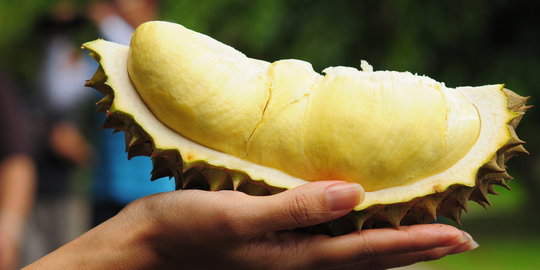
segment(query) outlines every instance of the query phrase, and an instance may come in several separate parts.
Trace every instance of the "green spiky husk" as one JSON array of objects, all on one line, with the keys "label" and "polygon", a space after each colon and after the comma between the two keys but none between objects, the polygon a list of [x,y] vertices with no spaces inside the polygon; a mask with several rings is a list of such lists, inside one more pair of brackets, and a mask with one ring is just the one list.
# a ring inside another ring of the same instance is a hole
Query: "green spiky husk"
[{"label": "green spiky husk", "polygon": [[[476,184],[472,187],[461,185],[455,185],[448,187],[445,191],[410,200],[406,202],[384,205],[374,205],[360,211],[353,211],[347,215],[334,221],[304,229],[312,233],[322,233],[332,235],[338,235],[361,229],[404,225],[433,222],[439,215],[449,218],[460,224],[461,215],[463,210],[467,211],[467,205],[469,200],[475,201],[484,207],[491,205],[487,194],[497,194],[494,189],[495,184],[509,189],[506,181],[512,177],[506,171],[505,162],[516,155],[527,152],[523,146],[524,142],[517,137],[515,130],[525,111],[531,107],[525,105],[528,99],[520,96],[509,90],[503,89],[508,97],[508,109],[520,114],[508,123],[508,128],[511,134],[511,139],[498,150],[487,163],[480,167],[476,175]],[[129,159],[135,156],[150,156],[154,165],[151,174],[151,181],[166,176],[175,179],[176,189],[198,189],[215,191],[220,190],[236,190],[252,195],[269,195],[284,191],[284,189],[269,186],[262,180],[254,180],[242,172],[214,166],[203,161],[190,161],[190,157],[182,157],[177,149],[160,149],[156,147],[152,138],[145,132],[144,128],[138,125],[129,114],[119,111],[110,110],[114,100],[114,91],[106,84],[107,76],[100,66],[92,78],[85,84],[98,90],[105,96],[98,104],[98,111],[106,112],[107,116],[102,128],[110,128],[116,131],[123,131],[125,135],[126,151]],[[98,56],[93,55],[99,63]]]}]

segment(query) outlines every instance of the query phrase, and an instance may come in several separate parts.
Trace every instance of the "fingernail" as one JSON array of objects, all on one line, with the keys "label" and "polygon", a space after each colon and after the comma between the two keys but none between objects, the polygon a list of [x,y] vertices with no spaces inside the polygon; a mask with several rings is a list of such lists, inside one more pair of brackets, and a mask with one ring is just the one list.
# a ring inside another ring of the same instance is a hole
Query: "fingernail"
[{"label": "fingernail", "polygon": [[479,245],[476,241],[472,240],[471,241],[469,245],[470,245],[470,250],[475,249],[479,247]]},{"label": "fingernail", "polygon": [[361,185],[352,183],[339,183],[337,184],[331,185],[326,188],[326,195],[327,205],[330,210],[335,211],[350,209],[354,208],[361,201],[364,191]]},{"label": "fingernail", "polygon": [[472,236],[468,233],[464,231],[460,231],[462,232],[462,244],[459,244],[454,247],[449,253],[450,254],[455,254],[465,252],[479,247],[479,244],[475,241],[473,240]]},{"label": "fingernail", "polygon": [[464,231],[460,231],[462,232],[462,242],[466,242],[472,240],[473,240],[472,236],[468,233]]},{"label": "fingernail", "polygon": [[461,231],[461,242],[463,243],[473,240],[471,235],[469,234],[465,231]]},{"label": "fingernail", "polygon": [[479,247],[479,244],[475,241],[471,239],[467,242],[459,245],[457,246],[448,253],[449,254],[456,254],[461,253],[475,249]]}]

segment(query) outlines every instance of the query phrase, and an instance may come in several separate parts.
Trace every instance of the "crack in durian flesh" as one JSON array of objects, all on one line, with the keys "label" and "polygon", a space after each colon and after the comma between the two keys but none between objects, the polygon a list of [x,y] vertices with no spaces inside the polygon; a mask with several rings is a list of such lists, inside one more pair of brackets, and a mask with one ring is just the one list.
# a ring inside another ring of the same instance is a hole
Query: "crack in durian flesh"
[{"label": "crack in durian flesh", "polygon": [[410,184],[450,168],[468,152],[477,140],[480,129],[480,120],[477,108],[458,90],[449,88],[429,78],[406,73],[361,71],[346,67],[335,67],[324,70],[324,76],[314,71],[309,63],[297,60],[284,60],[271,63],[249,58],[232,48],[203,35],[176,25],[145,24],[138,28],[132,39],[128,60],[128,71],[133,84],[148,107],[159,120],[186,138],[205,146],[265,166],[275,168],[293,176],[309,181],[333,179],[361,183],[367,192]]}]

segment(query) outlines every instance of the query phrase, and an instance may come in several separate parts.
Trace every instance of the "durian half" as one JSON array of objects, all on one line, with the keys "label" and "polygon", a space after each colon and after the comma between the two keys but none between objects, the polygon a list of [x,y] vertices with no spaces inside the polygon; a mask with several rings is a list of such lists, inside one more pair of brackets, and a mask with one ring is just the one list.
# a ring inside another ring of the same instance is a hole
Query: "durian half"
[{"label": "durian half", "polygon": [[86,84],[101,91],[105,96],[99,103],[99,110],[108,113],[103,127],[125,131],[127,156],[145,155],[153,157],[152,179],[168,176],[175,178],[177,188],[232,189],[255,195],[267,195],[317,180],[342,180],[360,183],[366,191],[366,199],[344,218],[310,229],[335,234],[371,227],[432,222],[439,214],[459,221],[462,210],[467,208],[467,200],[473,200],[484,206],[489,204],[487,193],[494,193],[493,184],[507,187],[505,161],[519,153],[526,153],[514,130],[527,108],[526,99],[499,85],[451,88],[430,78],[405,72],[375,71],[366,62],[362,62],[362,71],[349,67],[331,67],[324,70],[324,75],[315,72],[309,63],[297,60],[282,60],[271,63],[249,58],[240,52],[209,37],[172,23],[155,21],[143,24],[136,29],[129,47],[101,40],[92,41],[83,45],[100,64],[99,70]]}]

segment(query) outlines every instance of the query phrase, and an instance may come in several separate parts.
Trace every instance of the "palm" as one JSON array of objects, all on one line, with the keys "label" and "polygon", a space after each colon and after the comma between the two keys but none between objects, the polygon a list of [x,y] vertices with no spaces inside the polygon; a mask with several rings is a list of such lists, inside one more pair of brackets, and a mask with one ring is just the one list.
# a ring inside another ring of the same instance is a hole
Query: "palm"
[{"label": "palm", "polygon": [[[387,268],[411,264],[420,261],[437,259],[446,255],[465,251],[474,247],[475,243],[466,234],[451,226],[435,224],[408,226],[393,228],[365,230],[341,236],[312,235],[291,230],[300,227],[314,225],[335,218],[316,201],[301,202],[303,208],[307,206],[310,211],[304,212],[294,205],[299,200],[288,201],[286,193],[265,197],[255,197],[232,191],[211,192],[194,190],[187,190],[163,194],[148,198],[161,205],[160,209],[167,209],[167,212],[152,212],[150,220],[159,220],[159,226],[166,229],[161,239],[161,253],[168,253],[167,258],[172,258],[171,267],[179,265],[208,268],[223,268],[225,265],[235,269],[365,269]],[[170,224],[164,226],[164,220],[170,220]],[[313,186],[326,184],[314,182]]]}]

